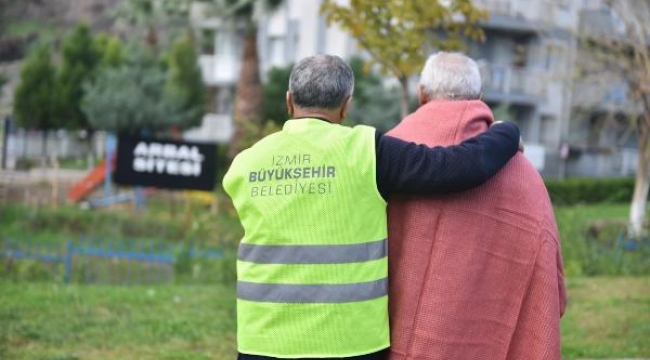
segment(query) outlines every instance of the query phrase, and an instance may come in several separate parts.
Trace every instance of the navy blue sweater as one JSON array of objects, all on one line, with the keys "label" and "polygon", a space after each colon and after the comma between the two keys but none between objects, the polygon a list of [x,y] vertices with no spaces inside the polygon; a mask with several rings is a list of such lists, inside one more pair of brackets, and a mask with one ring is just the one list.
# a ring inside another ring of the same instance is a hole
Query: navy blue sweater
[{"label": "navy blue sweater", "polygon": [[379,192],[387,201],[392,193],[413,194],[439,194],[466,190],[484,183],[501,169],[518,150],[520,135],[518,127],[513,123],[501,123],[492,127],[486,132],[454,146],[429,148],[425,145],[418,145],[377,132],[376,139],[377,173],[377,183]]}]

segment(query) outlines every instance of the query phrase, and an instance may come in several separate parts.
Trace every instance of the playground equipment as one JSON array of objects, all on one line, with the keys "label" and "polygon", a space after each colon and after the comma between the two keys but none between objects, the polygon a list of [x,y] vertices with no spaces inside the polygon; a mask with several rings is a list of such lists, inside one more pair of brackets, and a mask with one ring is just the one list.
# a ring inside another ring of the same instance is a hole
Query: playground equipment
[{"label": "playground equipment", "polygon": [[103,197],[86,200],[82,205],[90,208],[107,206],[121,202],[134,201],[136,208],[142,208],[144,205],[145,193],[141,187],[135,187],[133,193],[114,193],[111,179],[116,167],[116,156],[117,138],[112,134],[108,134],[106,141],[106,158],[81,180],[72,187],[68,193],[68,201],[75,203],[80,203],[102,184],[104,185],[104,192]]},{"label": "playground equipment", "polygon": [[103,160],[89,173],[81,180],[72,186],[68,192],[68,200],[73,203],[77,203],[83,200],[95,190],[99,186],[104,183],[106,176],[106,161]]}]

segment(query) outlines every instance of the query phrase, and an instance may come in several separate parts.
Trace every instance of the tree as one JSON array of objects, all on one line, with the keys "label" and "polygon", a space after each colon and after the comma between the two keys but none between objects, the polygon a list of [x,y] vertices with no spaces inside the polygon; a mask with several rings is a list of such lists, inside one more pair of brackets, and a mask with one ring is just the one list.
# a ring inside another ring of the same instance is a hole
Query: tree
[{"label": "tree", "polygon": [[349,60],[350,67],[353,71],[355,79],[355,86],[352,103],[347,118],[349,123],[354,124],[364,124],[373,126],[382,131],[387,131],[400,121],[399,90],[395,87],[386,87],[383,82],[380,76],[374,72],[370,71],[369,64],[359,57],[354,57]]},{"label": "tree", "polygon": [[3,87],[9,80],[4,74],[0,73],[0,96],[2,93],[2,89]]},{"label": "tree", "polygon": [[267,75],[267,80],[263,87],[262,106],[263,119],[266,121],[272,121],[281,126],[288,118],[288,110],[286,106],[285,97],[288,87],[289,79],[293,64],[291,64],[285,67],[274,67],[270,69]]},{"label": "tree", "polygon": [[95,131],[82,107],[82,102],[85,95],[84,85],[92,82],[99,68],[112,67],[117,67],[121,60],[121,43],[119,39],[105,34],[93,36],[88,26],[82,23],[78,25],[65,37],[62,47],[62,60],[61,69],[57,78],[57,89],[55,111],[58,119],[67,129],[83,130],[87,141],[89,165],[93,161],[95,156],[92,145]]},{"label": "tree", "polygon": [[185,129],[195,125],[196,116],[194,112],[184,107],[186,105],[176,94],[172,94],[168,89],[169,78],[157,59],[150,50],[134,48],[130,51],[130,55],[119,68],[105,68],[100,71],[95,81],[85,86],[86,95],[82,107],[90,122],[96,128],[120,133],[137,134],[146,131],[150,133],[164,133],[172,128]]},{"label": "tree", "polygon": [[16,89],[14,96],[14,112],[15,118],[18,124],[25,128],[39,129],[43,131],[43,156],[46,155],[47,130],[55,128],[56,124],[53,117],[54,101],[55,101],[53,96],[56,92],[56,86],[55,82],[56,70],[52,62],[50,49],[45,46],[40,46],[27,57],[21,70],[20,81]]},{"label": "tree", "polygon": [[[93,37],[88,26],[80,23],[63,41],[61,69],[57,79],[58,83],[56,97],[56,114],[60,122],[70,129],[85,130],[88,134],[92,134],[93,130],[86,116],[81,109],[81,103],[84,95],[83,84],[92,80],[102,55],[94,43]],[[93,139],[90,135],[89,140]]]},{"label": "tree", "polygon": [[191,37],[183,37],[175,42],[169,55],[167,61],[168,73],[167,90],[170,95],[175,97],[180,104],[181,110],[187,114],[188,118],[183,127],[200,126],[205,110],[205,103],[206,97],[203,83],[201,70],[198,65],[198,57],[195,49],[195,45]]},{"label": "tree", "polygon": [[324,0],[320,11],[325,14],[328,24],[335,23],[351,34],[358,42],[359,46],[370,54],[374,63],[378,65],[383,74],[390,74],[396,77],[402,90],[401,107],[402,117],[409,113],[409,79],[420,72],[428,55],[433,49],[449,51],[463,48],[463,38],[474,40],[484,40],[484,33],[478,26],[478,22],[487,18],[487,12],[472,5],[472,0],[389,0],[380,2],[371,0],[350,0],[350,5],[340,5],[338,0]]},{"label": "tree", "polygon": [[119,38],[105,34],[98,34],[94,40],[94,46],[96,50],[100,55],[98,66],[98,68],[105,68],[110,67],[115,68],[120,66],[124,57],[122,46],[122,43]]},{"label": "tree", "polygon": [[[622,29],[620,33],[613,31],[596,33],[592,32],[579,34],[579,42],[586,55],[582,61],[578,62],[583,80],[608,74],[623,82],[628,91],[628,99],[634,102],[634,110],[632,115],[628,117],[630,128],[637,134],[638,159],[634,192],[630,207],[628,237],[638,238],[642,235],[650,182],[650,23],[650,3],[642,1],[610,0],[605,2],[616,16]],[[613,84],[610,78],[608,86]]]},{"label": "tree", "polygon": [[236,87],[234,111],[233,116],[235,130],[231,140],[228,154],[231,159],[244,148],[242,138],[246,138],[253,128],[260,127],[262,120],[262,86],[259,71],[260,66],[257,48],[257,28],[258,17],[268,13],[275,9],[281,4],[283,0],[224,0],[228,7],[224,14],[228,16],[234,15],[235,19],[245,24],[245,30],[244,47],[242,56],[241,67]]}]

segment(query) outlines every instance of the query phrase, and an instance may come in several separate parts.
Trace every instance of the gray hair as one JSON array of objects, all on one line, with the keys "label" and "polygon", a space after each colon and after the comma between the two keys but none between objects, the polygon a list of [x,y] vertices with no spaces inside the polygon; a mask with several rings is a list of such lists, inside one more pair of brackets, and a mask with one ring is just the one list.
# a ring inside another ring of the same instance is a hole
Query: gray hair
[{"label": "gray hair", "polygon": [[440,99],[449,100],[468,100],[480,98],[481,92],[481,77],[477,63],[475,61],[461,53],[453,52],[438,52],[428,58],[424,67],[421,73],[420,82],[424,92],[430,100]]},{"label": "gray hair", "polygon": [[347,63],[337,56],[327,55],[316,55],[301,59],[293,68],[289,80],[289,91],[292,95],[293,101],[296,106],[303,108],[335,109],[343,105],[347,98],[352,95],[354,84],[354,75]]}]

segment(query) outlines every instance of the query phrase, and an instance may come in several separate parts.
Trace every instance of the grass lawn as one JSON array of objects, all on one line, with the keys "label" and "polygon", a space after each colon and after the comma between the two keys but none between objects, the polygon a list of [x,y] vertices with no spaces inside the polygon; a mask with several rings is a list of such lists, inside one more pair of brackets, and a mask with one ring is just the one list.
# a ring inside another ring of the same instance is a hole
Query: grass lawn
[{"label": "grass lawn", "polygon": [[[97,360],[101,359],[232,360],[235,355],[235,296],[231,276],[218,285],[112,286],[55,285],[56,280],[49,283],[38,283],[38,278],[29,278],[30,262],[21,262],[16,267],[26,278],[13,283],[0,262],[0,360]],[[564,359],[629,358],[650,358],[650,251],[625,251],[614,243],[611,235],[596,239],[587,231],[597,221],[625,221],[629,204],[595,204],[556,207],[555,212],[560,232],[569,294],[569,305],[562,322]],[[197,239],[205,244],[232,251],[242,232],[232,207],[220,200],[212,210],[197,204],[151,199],[148,212],[97,211],[89,212],[72,207],[48,208],[30,208],[13,205],[0,205],[0,238],[32,239],[42,243],[57,243],[82,234],[140,240],[153,240],[175,244]]]},{"label": "grass lawn", "polygon": [[[0,290],[0,359],[29,360],[161,359],[178,360],[192,359],[233,360],[235,352],[235,317],[233,288],[221,286],[186,286],[176,285],[149,287],[69,286],[47,284],[18,284],[1,282]],[[598,278],[573,278],[568,281],[570,302],[567,312],[562,321],[564,357],[568,359],[579,358],[650,358],[650,278]]]},{"label": "grass lawn", "polygon": [[650,358],[650,277],[625,278],[621,277],[599,277],[595,278],[571,278],[567,281],[569,298],[569,305],[561,323],[562,328],[563,356],[568,359],[589,358]]},{"label": "grass lawn", "polygon": [[0,289],[0,359],[25,360],[48,360],[161,359],[178,360],[234,359],[235,349],[235,312],[233,288],[220,286],[166,286],[144,287],[80,286],[66,286],[50,284],[12,284],[2,282]]},{"label": "grass lawn", "polygon": [[[625,251],[622,247],[615,245],[616,238],[624,232],[624,224],[626,223],[629,211],[629,204],[591,204],[587,205],[559,206],[554,208],[555,215],[559,229],[566,276],[570,277],[591,276],[625,276],[650,275],[650,245],[638,251]],[[589,235],[589,230],[595,223],[617,223],[621,227],[619,231],[602,234],[600,239],[594,239],[593,234]]]}]

